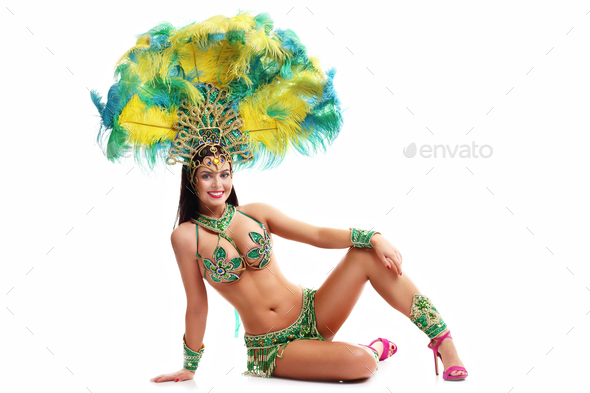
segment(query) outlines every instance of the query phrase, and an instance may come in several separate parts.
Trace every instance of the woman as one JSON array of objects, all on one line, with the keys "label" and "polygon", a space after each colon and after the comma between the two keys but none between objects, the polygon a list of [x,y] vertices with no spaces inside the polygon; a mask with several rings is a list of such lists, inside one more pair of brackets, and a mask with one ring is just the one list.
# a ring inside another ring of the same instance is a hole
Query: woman
[{"label": "woman", "polygon": [[[267,204],[255,203],[239,206],[232,184],[232,168],[229,160],[217,164],[199,167],[196,173],[196,195],[190,191],[187,173],[183,171],[179,212],[181,224],[172,232],[171,240],[186,291],[187,301],[185,344],[192,353],[198,348],[204,349],[203,340],[207,315],[207,298],[205,280],[237,310],[244,323],[246,344],[253,355],[248,363],[249,375],[274,376],[313,380],[351,380],[369,378],[378,367],[379,359],[386,359],[398,350],[395,344],[379,338],[371,344],[373,348],[332,340],[351,312],[360,295],[367,280],[391,306],[409,318],[418,301],[420,292],[408,276],[401,273],[402,258],[398,250],[378,232],[369,239],[374,249],[352,247],[350,230],[318,227],[293,219]],[[260,249],[265,241],[254,242],[256,237],[249,237],[247,233],[271,234],[323,248],[350,248],[317,292],[296,286],[282,274],[275,256],[270,251],[262,269],[259,264],[246,267],[241,263],[225,280],[213,269],[228,266],[215,263],[214,253],[220,245],[227,254],[226,262],[239,256],[238,252],[225,238],[210,230],[187,219],[192,211],[212,219],[221,219],[233,205],[237,209],[226,231],[243,255],[252,254],[248,250]],[[307,337],[274,345],[275,352],[271,362],[257,362],[256,337],[290,327],[304,311],[305,300],[315,317]],[[467,375],[446,328],[438,333],[428,346],[438,352],[445,366],[444,379],[464,379]],[[193,378],[195,372],[185,368],[178,371],[153,377],[151,382],[181,381]],[[212,162],[215,157],[208,148],[204,161]],[[437,313],[433,306],[429,311]]]},{"label": "woman", "polygon": [[[398,347],[382,337],[365,346],[331,341],[354,307],[367,280],[392,307],[405,315],[430,338],[437,372],[437,354],[445,361],[444,379],[464,379],[467,375],[457,355],[446,325],[432,304],[401,271],[401,254],[379,232],[315,227],[289,217],[269,205],[258,203],[239,206],[232,182],[233,167],[269,168],[279,164],[290,149],[311,156],[327,147],[337,137],[342,125],[341,108],[333,85],[334,69],[324,74],[317,58],[310,56],[296,34],[291,29],[274,29],[272,18],[266,12],[255,15],[241,12],[231,19],[221,15],[177,29],[164,22],[137,37],[137,43],[120,58],[114,71],[120,79],[110,88],[106,105],[97,91],[91,91],[91,97],[101,116],[101,126],[97,139],[108,159],[115,162],[133,152],[137,164],[153,169],[166,152],[166,165],[182,164],[183,172],[179,209],[180,225],[173,231],[171,239],[187,295],[186,329],[184,339],[185,363],[181,371],[152,378],[156,382],[191,379],[204,351],[203,340],[207,315],[206,281],[233,305],[242,318],[246,330],[245,341],[248,351],[247,374],[266,377],[275,376],[319,380],[341,380],[368,378],[378,367],[378,362],[394,354]],[[300,289],[284,277],[272,252],[271,234],[323,248],[350,248],[319,290]]]}]

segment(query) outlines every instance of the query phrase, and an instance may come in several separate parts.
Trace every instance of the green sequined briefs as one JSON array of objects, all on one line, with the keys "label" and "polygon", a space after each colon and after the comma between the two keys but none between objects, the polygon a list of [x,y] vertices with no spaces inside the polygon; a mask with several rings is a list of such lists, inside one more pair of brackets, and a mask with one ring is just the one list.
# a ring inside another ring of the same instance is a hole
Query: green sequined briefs
[{"label": "green sequined briefs", "polygon": [[276,365],[276,357],[282,358],[284,350],[289,342],[304,339],[311,339],[325,341],[317,329],[314,305],[314,301],[316,290],[312,290],[302,287],[303,291],[303,301],[301,313],[296,321],[288,327],[278,331],[271,332],[261,335],[250,335],[246,333],[244,337],[247,350],[247,370],[242,374],[268,378],[271,377]]}]

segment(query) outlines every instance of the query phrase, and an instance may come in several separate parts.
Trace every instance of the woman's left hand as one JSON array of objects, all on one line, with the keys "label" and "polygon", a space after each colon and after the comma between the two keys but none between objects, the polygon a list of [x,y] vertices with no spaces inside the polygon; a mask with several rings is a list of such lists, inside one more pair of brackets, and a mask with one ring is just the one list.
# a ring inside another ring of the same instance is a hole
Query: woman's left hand
[{"label": "woman's left hand", "polygon": [[372,236],[370,241],[373,247],[379,258],[388,269],[391,269],[391,265],[394,265],[397,271],[400,276],[402,275],[402,268],[401,270],[402,258],[401,253],[384,237],[380,234],[376,234]]}]

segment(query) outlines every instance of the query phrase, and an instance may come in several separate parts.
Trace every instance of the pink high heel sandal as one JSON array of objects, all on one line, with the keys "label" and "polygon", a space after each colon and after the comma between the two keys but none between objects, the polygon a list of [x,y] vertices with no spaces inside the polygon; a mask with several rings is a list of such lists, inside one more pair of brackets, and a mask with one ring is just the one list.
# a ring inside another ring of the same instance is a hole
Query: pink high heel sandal
[{"label": "pink high heel sandal", "polygon": [[[374,340],[368,345],[361,344],[357,344],[372,349],[375,353],[379,353],[376,349],[371,346],[373,344],[377,341],[381,340],[381,341],[383,345],[383,350],[381,355],[379,359],[381,361],[386,359],[392,356],[396,353],[398,348],[396,344],[392,342],[391,343],[394,347],[393,351],[390,356],[389,353],[389,343],[391,342],[384,338],[378,338]],[[387,352],[386,350],[387,347]]]},{"label": "pink high heel sandal", "polygon": [[[435,338],[431,339],[430,343],[428,344],[428,348],[432,349],[434,354],[434,358],[436,375],[439,375],[438,370],[438,362],[437,355],[443,362],[442,355],[438,352],[438,348],[441,344],[447,337],[452,338],[450,335],[450,329],[446,334],[440,337]],[[443,374],[443,380],[458,380],[465,379],[468,375],[467,371],[464,367],[456,366],[452,366],[447,369]],[[466,373],[463,375],[450,375],[452,371],[463,371]],[[433,342],[437,345],[434,346],[430,346],[434,343]]]}]

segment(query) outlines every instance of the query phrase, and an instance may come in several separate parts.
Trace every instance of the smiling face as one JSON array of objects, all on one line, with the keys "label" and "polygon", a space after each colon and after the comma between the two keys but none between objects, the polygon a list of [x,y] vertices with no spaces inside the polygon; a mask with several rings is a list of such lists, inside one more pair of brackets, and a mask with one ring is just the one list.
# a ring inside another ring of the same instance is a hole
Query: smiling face
[{"label": "smiling face", "polygon": [[[211,164],[206,167],[202,166],[197,169],[197,189],[199,198],[202,203],[212,208],[224,205],[232,190],[232,183],[231,166],[227,160],[216,165],[212,162],[214,158],[213,156],[204,158],[205,165],[211,160]],[[204,210],[204,214],[209,215]]]}]

